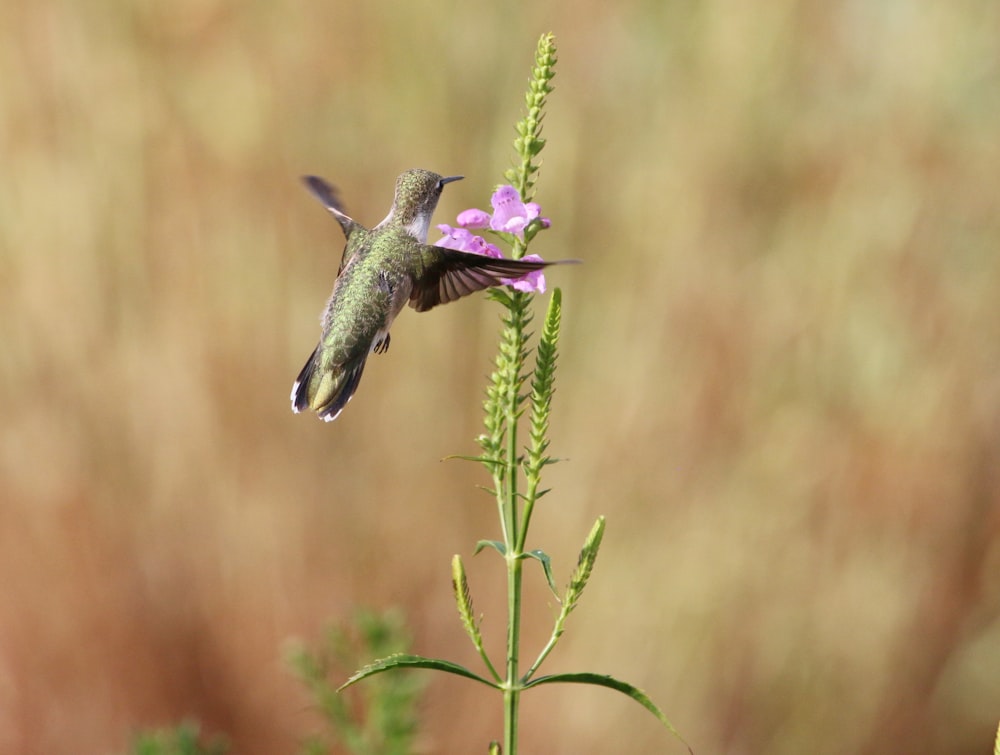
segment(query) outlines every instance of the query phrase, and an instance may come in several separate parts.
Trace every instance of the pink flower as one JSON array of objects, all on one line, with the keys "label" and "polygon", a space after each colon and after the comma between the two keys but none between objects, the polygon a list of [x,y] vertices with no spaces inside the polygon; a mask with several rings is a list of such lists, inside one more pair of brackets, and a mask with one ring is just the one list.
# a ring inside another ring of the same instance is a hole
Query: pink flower
[{"label": "pink flower", "polygon": [[[525,292],[531,292],[544,293],[546,289],[546,281],[542,270],[535,270],[518,279],[504,279],[504,283],[511,286],[517,290]],[[523,257],[522,259],[528,261],[542,261],[541,257],[535,254],[531,254]]]},{"label": "pink flower", "polygon": [[[520,238],[524,239],[524,229],[534,220],[540,216],[540,206],[535,202],[523,203],[516,189],[509,185],[501,185],[491,197],[491,204],[494,211],[492,215],[475,208],[464,211],[457,218],[458,225],[463,228],[487,229],[514,234]],[[544,228],[551,225],[549,218],[539,218]]]},{"label": "pink flower", "polygon": [[498,188],[491,198],[491,202],[494,211],[490,224],[491,229],[504,232],[512,233],[523,239],[523,230],[529,223],[540,215],[540,206],[536,203],[523,203],[516,189],[509,185],[503,185]]},{"label": "pink flower", "polygon": [[446,248],[498,258],[504,257],[499,248],[479,236],[473,234],[465,228],[454,228],[445,224],[436,226],[445,236],[434,244]]},{"label": "pink flower", "polygon": [[492,217],[484,211],[474,208],[461,212],[457,217],[457,221],[458,225],[464,228],[489,228]]}]

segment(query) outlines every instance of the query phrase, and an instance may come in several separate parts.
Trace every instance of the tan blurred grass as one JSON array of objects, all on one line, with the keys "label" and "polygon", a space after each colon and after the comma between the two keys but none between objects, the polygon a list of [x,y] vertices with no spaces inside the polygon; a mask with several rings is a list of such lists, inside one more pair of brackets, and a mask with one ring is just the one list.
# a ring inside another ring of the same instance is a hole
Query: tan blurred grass
[{"label": "tan blurred grass", "polygon": [[[477,300],[398,321],[390,354],[373,361],[352,407],[331,427],[288,412],[287,389],[318,334],[316,321],[339,257],[339,233],[295,182],[303,171],[329,175],[363,223],[381,219],[396,172],[414,165],[468,176],[445,194],[437,219],[484,202],[503,169],[536,34],[552,28],[561,47],[539,198],[556,227],[538,240],[546,257],[584,257],[587,265],[551,275],[567,296],[553,451],[562,456],[532,544],[550,550],[565,575],[594,516],[606,513],[610,526],[596,574],[552,668],[611,672],[641,685],[702,753],[974,753],[988,748],[1000,711],[1000,520],[1000,199],[1000,54],[998,6],[972,0],[945,5],[777,3],[543,3],[519,17],[492,6],[348,5],[310,8],[188,0],[173,5],[7,1],[0,30],[0,305],[5,356],[0,362],[0,574],[0,748],[2,752],[120,752],[133,729],[195,715],[208,730],[229,732],[241,753],[287,752],[314,720],[279,657],[284,637],[313,636],[357,603],[406,607],[422,652],[472,662],[449,598],[448,558],[495,532],[479,469],[438,458],[471,451],[497,311]],[[565,689],[525,697],[526,752],[669,752],[670,740],[638,707],[600,691]],[[499,704],[485,692],[438,679],[424,706],[426,752],[469,751],[499,734]],[[500,569],[484,554],[469,568],[477,603],[496,642],[503,631]],[[541,640],[551,611],[541,584],[531,586],[529,640]]]}]

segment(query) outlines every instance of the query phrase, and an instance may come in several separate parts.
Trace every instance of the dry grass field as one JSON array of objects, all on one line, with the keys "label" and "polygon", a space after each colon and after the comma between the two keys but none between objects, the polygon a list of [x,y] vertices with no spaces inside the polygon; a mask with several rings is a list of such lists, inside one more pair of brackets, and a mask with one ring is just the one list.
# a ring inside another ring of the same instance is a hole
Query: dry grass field
[{"label": "dry grass field", "polygon": [[[339,229],[297,182],[303,172],[329,177],[358,221],[373,225],[386,214],[396,174],[413,166],[467,177],[446,189],[435,221],[487,202],[512,157],[511,139],[538,34],[555,31],[560,52],[537,199],[554,224],[532,248],[547,257],[585,260],[549,274],[566,298],[551,452],[560,457],[527,545],[548,550],[563,581],[595,516],[606,514],[609,527],[591,584],[548,668],[607,672],[640,685],[701,754],[988,753],[1000,715],[1000,3],[972,0],[945,3],[676,0],[545,0],[516,9],[500,3],[240,3],[233,0],[1,0],[0,18],[0,753],[123,753],[135,731],[192,717],[248,755],[292,752],[317,719],[282,658],[289,637],[313,642],[360,605],[404,609],[419,652],[476,665],[450,598],[450,556],[465,555],[483,628],[498,651],[504,634],[504,573],[494,553],[470,557],[476,539],[498,537],[483,469],[443,456],[472,453],[500,310],[481,295],[396,322],[390,353],[372,358],[354,402],[332,426],[289,412],[288,389],[314,344],[343,243]],[[524,696],[522,750],[525,754],[684,752],[640,706],[606,690],[554,686]],[[432,678],[421,705],[421,753],[483,752],[500,733],[500,701],[488,689],[450,678]],[[537,569],[527,570],[526,647],[543,642],[555,609]]]}]

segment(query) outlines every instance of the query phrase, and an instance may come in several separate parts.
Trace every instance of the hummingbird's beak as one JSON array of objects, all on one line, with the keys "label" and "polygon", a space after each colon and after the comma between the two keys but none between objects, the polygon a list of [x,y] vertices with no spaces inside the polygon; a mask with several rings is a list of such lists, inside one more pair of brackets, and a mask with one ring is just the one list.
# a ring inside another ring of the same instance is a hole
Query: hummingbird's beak
[{"label": "hummingbird's beak", "polygon": [[440,180],[441,185],[460,180],[462,180],[465,176],[455,176],[445,177]]}]

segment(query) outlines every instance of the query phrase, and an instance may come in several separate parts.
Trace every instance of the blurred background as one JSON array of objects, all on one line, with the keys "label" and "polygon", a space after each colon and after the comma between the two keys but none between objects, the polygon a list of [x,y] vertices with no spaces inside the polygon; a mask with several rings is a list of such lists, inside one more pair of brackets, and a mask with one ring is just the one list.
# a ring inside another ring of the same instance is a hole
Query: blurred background
[{"label": "blurred background", "polygon": [[[513,158],[511,142],[539,33],[555,31],[560,54],[537,198],[553,224],[531,251],[587,263],[550,272],[566,299],[551,452],[568,460],[554,467],[528,546],[547,549],[564,583],[593,519],[604,513],[609,527],[591,584],[547,670],[608,672],[643,687],[700,753],[987,753],[1000,715],[1000,3],[976,0],[939,3],[541,0],[518,11],[499,3],[239,3],[232,0],[4,0],[0,8],[0,745],[2,753],[117,753],[140,728],[197,718],[206,733],[226,733],[237,753],[290,753],[317,718],[282,657],[290,637],[312,642],[360,606],[405,610],[417,652],[479,666],[453,609],[449,560],[463,553],[491,648],[500,653],[505,621],[503,568],[489,552],[470,558],[476,540],[499,536],[484,470],[443,456],[473,453],[500,310],[480,295],[426,314],[403,312],[388,354],[371,359],[356,400],[334,425],[289,412],[288,389],[314,345],[343,244],[341,232],[297,181],[304,172],[329,177],[358,221],[374,225],[388,211],[395,175],[412,166],[467,177],[447,188],[434,221],[483,206]],[[684,752],[654,719],[627,698],[594,687],[548,687],[523,698],[522,749],[538,753]],[[481,752],[501,733],[500,698],[467,681],[433,676],[421,703],[420,752]],[[527,570],[525,656],[536,653],[557,610],[538,572]]]}]

